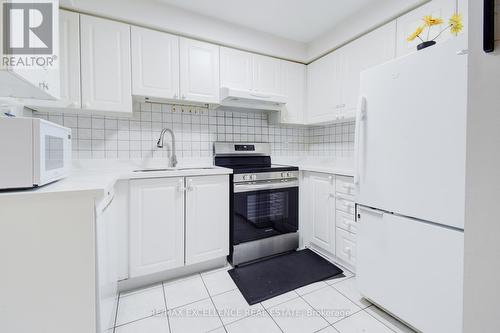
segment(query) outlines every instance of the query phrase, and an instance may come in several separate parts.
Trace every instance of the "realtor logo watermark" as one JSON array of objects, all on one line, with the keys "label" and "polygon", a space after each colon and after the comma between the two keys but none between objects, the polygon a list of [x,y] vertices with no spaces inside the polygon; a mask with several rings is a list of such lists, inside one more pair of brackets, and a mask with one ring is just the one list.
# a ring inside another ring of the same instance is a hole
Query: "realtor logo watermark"
[{"label": "realtor logo watermark", "polygon": [[18,0],[2,2],[2,43],[3,49],[2,60],[2,64],[7,67],[40,68],[55,67],[56,63],[57,55],[55,51],[58,50],[58,19],[57,15],[58,11],[58,1],[48,0],[33,0],[29,2]]}]

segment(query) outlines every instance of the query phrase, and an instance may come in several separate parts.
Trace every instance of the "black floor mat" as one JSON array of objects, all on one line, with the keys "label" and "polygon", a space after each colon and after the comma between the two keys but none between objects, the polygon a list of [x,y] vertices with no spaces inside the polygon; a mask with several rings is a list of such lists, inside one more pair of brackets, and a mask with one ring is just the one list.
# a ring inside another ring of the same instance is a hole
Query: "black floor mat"
[{"label": "black floor mat", "polygon": [[248,303],[252,305],[285,293],[300,287],[332,277],[343,273],[342,270],[325,259],[308,249],[282,255],[240,267],[235,268],[227,271],[236,284]]}]

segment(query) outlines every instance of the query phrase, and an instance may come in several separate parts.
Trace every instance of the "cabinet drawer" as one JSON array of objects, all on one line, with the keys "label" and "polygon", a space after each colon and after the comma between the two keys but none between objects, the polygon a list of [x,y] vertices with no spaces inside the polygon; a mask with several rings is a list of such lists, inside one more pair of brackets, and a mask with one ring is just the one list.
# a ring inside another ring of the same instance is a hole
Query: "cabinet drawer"
[{"label": "cabinet drawer", "polygon": [[355,212],[355,205],[353,201],[343,197],[337,197],[336,202],[336,209],[351,215],[354,216]]},{"label": "cabinet drawer", "polygon": [[356,235],[339,228],[336,228],[336,256],[343,261],[351,266],[355,267],[357,259],[356,242]]},{"label": "cabinet drawer", "polygon": [[336,211],[336,226],[349,232],[356,234],[357,232],[357,223],[353,220],[355,220],[353,215],[352,214],[348,214],[344,212],[340,211]]},{"label": "cabinet drawer", "polygon": [[355,186],[352,177],[338,176],[336,178],[336,192],[352,196],[355,194]]}]

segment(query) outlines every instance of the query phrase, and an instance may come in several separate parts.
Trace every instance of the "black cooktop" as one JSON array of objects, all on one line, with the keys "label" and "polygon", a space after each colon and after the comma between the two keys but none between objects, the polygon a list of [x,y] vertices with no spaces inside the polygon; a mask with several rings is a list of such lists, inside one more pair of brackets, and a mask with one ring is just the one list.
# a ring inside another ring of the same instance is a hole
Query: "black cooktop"
[{"label": "black cooktop", "polygon": [[271,165],[267,166],[244,166],[228,167],[233,169],[233,173],[236,174],[250,173],[273,172],[298,171],[299,169],[298,167],[283,165]]},{"label": "black cooktop", "polygon": [[298,167],[283,165],[277,165],[271,164],[271,160],[270,156],[228,156],[224,157],[215,157],[214,162],[216,166],[219,166],[233,169],[234,174],[250,173],[271,172],[298,171]]}]

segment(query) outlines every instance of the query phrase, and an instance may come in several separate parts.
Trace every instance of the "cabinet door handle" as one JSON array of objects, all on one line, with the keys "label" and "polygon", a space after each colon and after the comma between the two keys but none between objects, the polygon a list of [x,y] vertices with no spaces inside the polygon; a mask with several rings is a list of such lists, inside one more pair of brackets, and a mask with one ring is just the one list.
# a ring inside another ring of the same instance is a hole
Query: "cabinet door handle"
[{"label": "cabinet door handle", "polygon": [[354,171],[355,169],[354,184],[359,187],[361,170],[362,167],[361,162],[362,147],[361,142],[361,130],[364,128],[361,126],[361,122],[365,121],[367,111],[366,106],[366,98],[362,96],[359,101],[359,105],[356,113],[355,128],[355,146]]},{"label": "cabinet door handle", "polygon": [[193,185],[192,184],[193,180],[192,179],[188,179],[188,183],[187,190],[189,191],[193,191],[194,189]]},{"label": "cabinet door handle", "polygon": [[343,187],[348,190],[352,190],[354,189],[354,185],[350,184],[344,184]]},{"label": "cabinet door handle", "polygon": [[184,192],[186,191],[186,187],[184,185],[184,179],[180,179],[178,183],[178,188],[179,192]]}]

